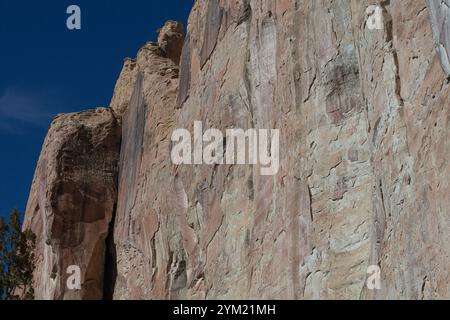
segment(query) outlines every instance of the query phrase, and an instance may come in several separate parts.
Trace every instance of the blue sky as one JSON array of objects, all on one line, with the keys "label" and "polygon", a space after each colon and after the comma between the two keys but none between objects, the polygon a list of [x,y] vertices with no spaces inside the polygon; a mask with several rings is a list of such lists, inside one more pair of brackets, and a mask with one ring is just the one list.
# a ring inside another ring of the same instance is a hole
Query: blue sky
[{"label": "blue sky", "polygon": [[[156,31],[168,19],[186,21],[194,0],[129,0],[125,1],[99,0],[0,0],[0,58],[1,62],[0,78],[0,216],[7,214],[14,208],[24,212],[35,168],[41,147],[52,118],[59,113],[72,112],[109,105],[116,80],[119,74],[125,57],[135,57],[138,50],[147,40],[156,40]],[[81,8],[82,18],[82,29],[78,31],[69,31],[66,27],[66,8],[73,3]]]}]

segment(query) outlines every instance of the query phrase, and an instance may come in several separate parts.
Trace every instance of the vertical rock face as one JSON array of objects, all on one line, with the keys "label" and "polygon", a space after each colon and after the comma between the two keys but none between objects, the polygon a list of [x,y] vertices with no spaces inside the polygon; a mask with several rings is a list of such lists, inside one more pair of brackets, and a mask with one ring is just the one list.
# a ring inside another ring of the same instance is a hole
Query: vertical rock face
[{"label": "vertical rock face", "polygon": [[442,66],[446,74],[450,76],[450,1],[446,0],[428,0],[428,6],[430,13],[430,18],[432,25],[433,34],[437,51],[441,61]]},{"label": "vertical rock face", "polygon": [[368,31],[361,33],[359,46],[362,82],[361,92],[366,101],[367,115],[370,130],[368,136],[371,142],[372,196],[371,263],[378,263],[382,267],[383,281],[382,291],[365,292],[364,297],[424,299],[450,298],[450,276],[448,268],[450,261],[450,249],[448,245],[450,225],[448,196],[450,167],[447,155],[450,147],[448,126],[449,116],[449,83],[445,69],[444,55],[435,52],[432,27],[434,23],[433,10],[440,10],[442,14],[447,14],[446,7],[435,8],[431,1],[428,7],[425,1],[406,2],[393,0],[390,5],[385,7],[387,24],[384,33],[372,33]]},{"label": "vertical rock face", "polygon": [[[37,299],[101,299],[103,295],[103,283],[105,243],[117,199],[117,185],[118,161],[120,146],[120,129],[113,113],[107,109],[99,109],[92,111],[58,116],[53,122],[44,144],[37,168],[26,212],[24,227],[33,229],[37,236],[37,243],[35,279],[35,294]],[[81,290],[70,290],[66,284],[69,276],[76,274],[68,267],[75,265],[81,269]]]},{"label": "vertical rock face", "polygon": [[[158,44],[149,43],[139,52],[136,60],[127,60],[117,85],[111,107],[121,117],[122,131],[119,182],[114,230],[110,229],[117,272],[112,286],[115,299],[246,299],[250,298],[301,299],[437,299],[450,297],[450,211],[450,167],[447,155],[450,149],[449,110],[448,6],[446,1],[286,0],[197,0],[191,13],[184,45],[181,25],[170,22],[161,29]],[[275,176],[261,176],[259,166],[208,165],[176,166],[171,163],[171,134],[176,127],[193,132],[194,121],[202,121],[204,129],[280,129],[280,170]],[[53,185],[55,172],[41,158],[27,212],[28,221],[39,232],[54,224],[50,205],[44,206],[46,186]],[[366,284],[368,267],[373,265],[381,267],[381,290],[368,290]],[[50,258],[62,251],[57,247],[40,245],[42,271],[51,268]],[[382,8],[381,25],[371,29],[367,21],[371,4]],[[40,285],[50,287],[46,279],[41,279]],[[69,193],[76,194],[78,187],[73,187]],[[103,228],[99,237],[104,240]]]},{"label": "vertical rock face", "polygon": [[[173,169],[174,209],[150,214],[157,220],[173,216],[177,224],[160,224],[150,241],[156,252],[147,264],[167,266],[164,270],[157,266],[149,287],[160,287],[160,278],[166,281],[165,295],[151,294],[140,297],[230,298],[433,298],[448,297],[449,246],[445,245],[449,228],[446,195],[448,162],[443,158],[447,149],[446,108],[448,82],[439,62],[445,59],[435,54],[432,27],[435,23],[424,1],[379,3],[383,11],[383,26],[379,31],[367,28],[367,8],[375,3],[366,1],[197,1],[190,16],[187,39],[182,54],[179,95],[174,127],[192,130],[194,121],[202,121],[208,128],[281,129],[281,170],[275,177],[260,177],[258,168],[238,166],[181,166]],[[382,290],[369,292],[366,288],[367,270],[370,265],[380,265],[382,273]],[[437,14],[445,14],[445,8],[438,5]]]},{"label": "vertical rock face", "polygon": [[182,61],[181,82],[189,77],[189,89],[177,115],[177,127],[191,128],[194,121],[202,121],[208,128],[281,129],[281,169],[275,177],[262,177],[258,167],[244,166],[221,166],[177,167],[175,183],[183,200],[178,226],[184,242],[187,282],[181,293],[186,298],[236,298],[358,298],[363,290],[371,250],[372,200],[372,169],[370,163],[370,145],[366,134],[369,130],[360,89],[361,75],[352,23],[352,7],[349,1],[320,2],[314,1],[198,1],[190,17],[189,32],[188,62]]},{"label": "vertical rock face", "polygon": [[126,58],[121,73],[117,81],[112,100],[110,104],[110,108],[118,115],[120,119],[125,112],[128,108],[132,93],[133,93],[134,84],[137,76],[136,61],[132,59]]},{"label": "vertical rock face", "polygon": [[[160,32],[160,44],[149,43],[139,51],[136,61],[137,78],[133,85],[133,91],[128,108],[122,119],[123,133],[120,167],[118,203],[114,234],[114,240],[117,257],[117,277],[115,285],[114,298],[121,299],[136,299],[167,298],[171,297],[169,288],[177,284],[170,284],[171,278],[168,272],[171,268],[172,260],[182,250],[181,237],[177,232],[175,216],[178,210],[174,206],[172,168],[170,156],[170,140],[173,129],[178,85],[178,65],[174,63],[179,59],[184,38],[180,29],[177,36],[173,36],[173,26],[180,26],[169,21]],[[176,58],[173,48],[180,48]],[[156,240],[157,235],[162,241]]]}]

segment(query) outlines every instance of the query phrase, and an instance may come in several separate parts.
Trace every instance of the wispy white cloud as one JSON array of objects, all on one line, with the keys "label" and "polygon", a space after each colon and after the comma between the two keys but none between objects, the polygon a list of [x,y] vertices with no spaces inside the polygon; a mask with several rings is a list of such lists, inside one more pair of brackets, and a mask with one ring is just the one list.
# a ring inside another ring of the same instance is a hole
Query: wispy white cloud
[{"label": "wispy white cloud", "polygon": [[47,126],[52,116],[52,109],[51,100],[45,94],[32,92],[25,92],[9,88],[0,95],[0,130],[19,133],[26,127],[43,127]]}]

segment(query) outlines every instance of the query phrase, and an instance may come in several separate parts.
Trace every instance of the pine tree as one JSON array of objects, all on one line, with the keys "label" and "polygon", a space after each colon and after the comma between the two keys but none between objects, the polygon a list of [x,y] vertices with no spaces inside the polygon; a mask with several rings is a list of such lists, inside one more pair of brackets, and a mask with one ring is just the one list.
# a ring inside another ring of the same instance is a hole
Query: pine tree
[{"label": "pine tree", "polygon": [[32,286],[34,265],[34,252],[36,241],[36,237],[31,230],[21,231],[20,215],[16,209],[10,214],[9,225],[3,217],[0,220],[0,299],[13,300],[29,300],[34,299],[34,291]]}]

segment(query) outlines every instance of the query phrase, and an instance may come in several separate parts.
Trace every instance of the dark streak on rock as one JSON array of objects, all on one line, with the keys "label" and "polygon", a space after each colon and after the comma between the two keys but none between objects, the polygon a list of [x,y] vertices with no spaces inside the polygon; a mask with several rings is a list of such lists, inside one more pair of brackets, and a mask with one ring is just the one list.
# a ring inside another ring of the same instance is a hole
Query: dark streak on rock
[{"label": "dark streak on rock", "polygon": [[203,67],[210,57],[216,46],[221,25],[222,21],[223,13],[223,9],[220,5],[219,0],[210,0],[208,5],[208,9],[206,17],[206,21],[204,34],[203,45],[201,51],[201,67]]},{"label": "dark streak on rock", "polygon": [[191,79],[191,65],[190,42],[190,37],[189,32],[186,36],[182,51],[181,59],[179,85],[179,91],[177,99],[177,108],[181,108],[184,103],[185,103],[189,96],[190,85]]}]

